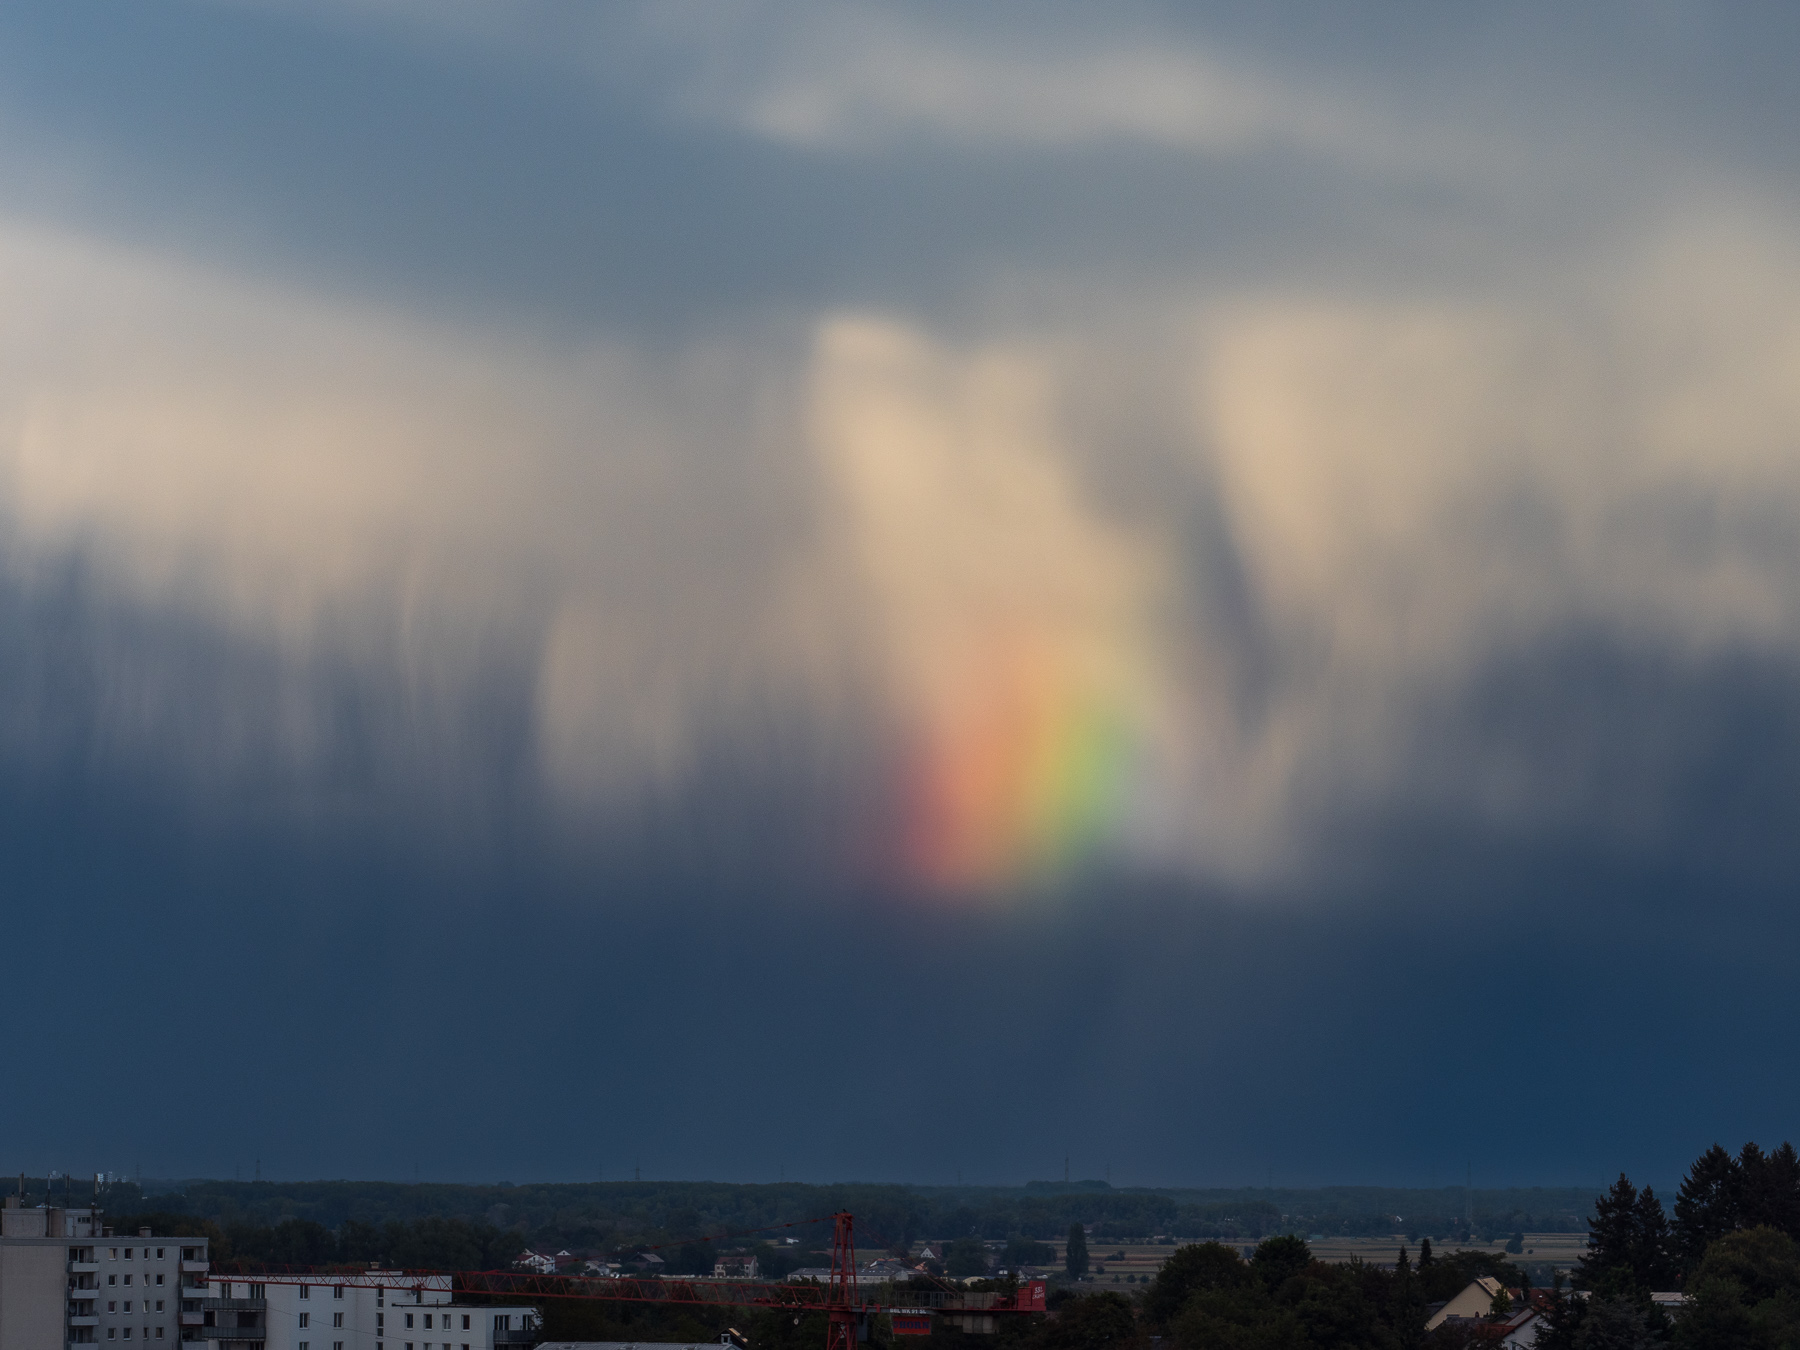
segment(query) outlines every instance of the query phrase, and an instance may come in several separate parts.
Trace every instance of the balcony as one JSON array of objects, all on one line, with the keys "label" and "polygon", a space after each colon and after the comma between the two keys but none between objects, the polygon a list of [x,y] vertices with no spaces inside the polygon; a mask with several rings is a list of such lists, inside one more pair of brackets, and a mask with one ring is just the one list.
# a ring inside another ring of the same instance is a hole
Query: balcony
[{"label": "balcony", "polygon": [[182,1260],[180,1264],[180,1271],[184,1274],[206,1274],[209,1270],[209,1261],[192,1261]]},{"label": "balcony", "polygon": [[98,1316],[91,1312],[83,1314],[71,1315],[67,1318],[67,1324],[71,1327],[90,1327],[98,1325]]},{"label": "balcony", "polygon": [[78,1274],[94,1274],[99,1272],[101,1268],[99,1262],[81,1262],[72,1260],[68,1264],[67,1269],[69,1273]]},{"label": "balcony", "polygon": [[205,1313],[196,1310],[194,1311],[184,1311],[179,1314],[180,1325],[184,1327],[199,1327],[203,1325]]},{"label": "balcony", "polygon": [[541,1333],[536,1329],[514,1329],[512,1330],[495,1330],[492,1335],[493,1345],[535,1345],[541,1340]]}]

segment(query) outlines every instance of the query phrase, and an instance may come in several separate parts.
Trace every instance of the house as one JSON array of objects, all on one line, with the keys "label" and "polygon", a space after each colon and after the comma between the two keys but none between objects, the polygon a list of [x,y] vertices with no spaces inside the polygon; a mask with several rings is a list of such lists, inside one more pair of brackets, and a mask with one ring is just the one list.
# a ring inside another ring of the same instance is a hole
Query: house
[{"label": "house", "polygon": [[536,1274],[543,1274],[547,1275],[556,1273],[557,1263],[555,1256],[526,1250],[514,1262],[515,1268]]},{"label": "house", "polygon": [[1503,1288],[1498,1280],[1492,1277],[1479,1277],[1441,1307],[1426,1323],[1426,1330],[1430,1331],[1452,1319],[1482,1319],[1490,1313],[1495,1296],[1503,1292]]},{"label": "house", "polygon": [[756,1279],[760,1278],[760,1268],[756,1256],[730,1255],[720,1257],[715,1260],[713,1273],[717,1278]]},{"label": "house", "polygon": [[[1514,1350],[1531,1350],[1546,1327],[1545,1315],[1552,1306],[1550,1296],[1542,1290],[1504,1288],[1493,1277],[1480,1277],[1439,1308],[1427,1322],[1426,1329],[1430,1331],[1447,1322],[1473,1323],[1472,1331],[1476,1339]],[[1512,1311],[1502,1319],[1489,1322],[1495,1296],[1503,1292],[1512,1305]]]}]

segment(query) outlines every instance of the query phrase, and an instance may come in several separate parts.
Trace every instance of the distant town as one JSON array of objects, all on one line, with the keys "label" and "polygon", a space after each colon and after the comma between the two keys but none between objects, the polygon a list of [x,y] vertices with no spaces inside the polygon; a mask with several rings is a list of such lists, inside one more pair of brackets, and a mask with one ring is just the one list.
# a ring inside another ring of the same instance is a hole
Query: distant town
[{"label": "distant town", "polygon": [[[443,1184],[15,1178],[0,1210],[0,1347],[211,1341],[230,1350],[488,1350],[508,1346],[840,1350],[915,1337],[1020,1350],[1209,1350],[1210,1346],[1506,1346],[1518,1349],[1788,1344],[1790,1309],[1800,1309],[1800,1161],[1787,1144],[1767,1154],[1752,1143],[1734,1154],[1716,1146],[1696,1160],[1670,1208],[1622,1175],[1610,1190],[1163,1190],[1074,1181],[1011,1187],[810,1186],[661,1182],[468,1186]],[[1718,1339],[1721,1325],[1750,1339]]]}]

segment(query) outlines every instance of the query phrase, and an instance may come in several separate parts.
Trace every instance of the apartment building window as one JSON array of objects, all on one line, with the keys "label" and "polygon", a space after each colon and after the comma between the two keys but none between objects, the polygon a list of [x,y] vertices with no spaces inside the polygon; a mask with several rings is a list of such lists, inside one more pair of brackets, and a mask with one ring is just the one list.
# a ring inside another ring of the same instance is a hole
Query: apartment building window
[{"label": "apartment building window", "polygon": [[308,1327],[310,1315],[307,1311],[298,1313],[298,1326],[302,1328]]},{"label": "apartment building window", "polygon": [[155,1310],[161,1313],[164,1309],[164,1300],[157,1300],[155,1304]]},{"label": "apartment building window", "polygon": [[130,1314],[132,1310],[132,1305],[131,1301],[125,1301],[122,1310],[125,1314]]},{"label": "apartment building window", "polygon": [[377,1286],[377,1308],[385,1306],[385,1286]]},{"label": "apartment building window", "polygon": [[461,1329],[465,1330],[469,1330],[471,1326],[471,1319],[469,1314],[463,1314],[461,1318]]},{"label": "apartment building window", "polygon": [[108,1285],[116,1285],[117,1281],[116,1273],[108,1276]]},{"label": "apartment building window", "polygon": [[343,1321],[344,1315],[341,1311],[333,1314],[333,1328],[340,1328],[344,1325]]},{"label": "apartment building window", "polygon": [[162,1273],[158,1273],[155,1277],[155,1283],[160,1286],[164,1284],[165,1278]]},{"label": "apartment building window", "polygon": [[112,1328],[108,1328],[107,1335],[107,1340],[113,1340],[116,1336],[116,1329]]},{"label": "apartment building window", "polygon": [[132,1333],[132,1328],[128,1326],[122,1329],[122,1339],[131,1339]]},{"label": "apartment building window", "polygon": [[124,1275],[124,1284],[128,1286],[132,1284],[132,1275],[128,1273]]},{"label": "apartment building window", "polygon": [[432,1314],[425,1314],[423,1321],[424,1329],[431,1329],[433,1324],[432,1318]]},{"label": "apartment building window", "polygon": [[117,1260],[119,1256],[119,1248],[110,1248],[108,1260]]},{"label": "apartment building window", "polygon": [[134,1251],[130,1247],[124,1250],[124,1259],[129,1261],[133,1259]]},{"label": "apartment building window", "polygon": [[309,1350],[309,1342],[305,1341],[301,1341],[297,1343],[297,1350]]},{"label": "apartment building window", "polygon": [[299,1299],[310,1299],[310,1290],[309,1286],[303,1284],[299,1286]]},{"label": "apartment building window", "polygon": [[405,1320],[405,1327],[409,1329],[414,1326],[414,1316],[411,1312],[404,1314]]},{"label": "apartment building window", "polygon": [[155,1330],[155,1339],[162,1339],[164,1335],[164,1329],[162,1326],[158,1326]]},{"label": "apartment building window", "polygon": [[336,1299],[343,1299],[345,1286],[335,1286],[333,1296]]},{"label": "apartment building window", "polygon": [[344,1350],[344,1343],[341,1341],[333,1341],[333,1350]]}]

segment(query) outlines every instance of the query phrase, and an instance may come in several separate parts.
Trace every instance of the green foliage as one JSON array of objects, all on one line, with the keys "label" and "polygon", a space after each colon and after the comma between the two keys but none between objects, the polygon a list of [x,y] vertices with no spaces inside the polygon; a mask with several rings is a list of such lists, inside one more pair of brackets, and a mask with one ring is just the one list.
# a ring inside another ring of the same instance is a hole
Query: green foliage
[{"label": "green foliage", "polygon": [[1671,1288],[1675,1282],[1673,1243],[1666,1214],[1649,1186],[1639,1192],[1622,1172],[1611,1190],[1597,1201],[1590,1229],[1588,1249],[1579,1263],[1576,1282],[1583,1287],[1622,1296]]},{"label": "green foliage", "polygon": [[[1094,1241],[1119,1242],[1153,1238],[1251,1240],[1288,1230],[1349,1236],[1393,1233],[1397,1213],[1419,1234],[1450,1234],[1465,1203],[1462,1187],[1421,1190],[1375,1187],[1116,1190],[1102,1182],[1037,1184],[1021,1187],[920,1187],[896,1185],[746,1185],[693,1182],[620,1182],[469,1185],[344,1182],[191,1181],[146,1203],[129,1182],[109,1187],[101,1202],[110,1213],[152,1208],[227,1225],[273,1226],[287,1219],[311,1220],[335,1231],[349,1219],[374,1225],[433,1217],[484,1223],[518,1232],[521,1246],[613,1251],[639,1243],[663,1244],[817,1218],[845,1208],[856,1214],[867,1247],[881,1248],[908,1236],[976,1235],[999,1242],[1019,1233],[1043,1241],[1061,1237],[1073,1221],[1093,1226]],[[1474,1192],[1477,1231],[1579,1231],[1592,1195],[1585,1191],[1535,1189]],[[809,1246],[829,1235],[828,1224],[791,1230]],[[27,1196],[34,1204],[44,1183],[27,1178]]]},{"label": "green foliage", "polygon": [[1753,1142],[1748,1142],[1734,1159],[1716,1142],[1694,1162],[1680,1188],[1674,1208],[1672,1244],[1676,1264],[1683,1272],[1694,1273],[1712,1244],[1736,1230],[1766,1227],[1800,1238],[1800,1156],[1789,1142],[1766,1154]]},{"label": "green foliage", "polygon": [[989,1268],[986,1248],[979,1238],[963,1237],[948,1244],[944,1254],[946,1268],[951,1277],[964,1278],[988,1274]]},{"label": "green foliage", "polygon": [[1629,1297],[1596,1297],[1590,1299],[1574,1338],[1574,1350],[1654,1350],[1662,1344],[1654,1320],[1640,1299]]},{"label": "green foliage", "polygon": [[1035,1341],[1035,1350],[1103,1350],[1136,1344],[1140,1339],[1135,1312],[1130,1301],[1122,1294],[1106,1291],[1068,1299],[1061,1304],[1055,1318],[1048,1321]]},{"label": "green foliage", "polygon": [[1524,1253],[1524,1235],[1522,1231],[1515,1231],[1508,1240],[1504,1248],[1507,1253],[1516,1255]]},{"label": "green foliage", "polygon": [[214,1261],[251,1268],[355,1266],[364,1268],[372,1261],[385,1267],[414,1270],[458,1270],[497,1269],[509,1267],[522,1249],[518,1236],[486,1225],[436,1218],[376,1225],[350,1221],[334,1232],[318,1222],[291,1220],[270,1226],[235,1223],[223,1229],[214,1223],[185,1216],[154,1212],[110,1217],[117,1232],[132,1232],[147,1226],[160,1235],[206,1237]]},{"label": "green foliage", "polygon": [[1296,1277],[1305,1270],[1312,1260],[1311,1251],[1303,1239],[1293,1235],[1284,1235],[1266,1239],[1258,1245],[1250,1264],[1252,1271],[1272,1292],[1279,1289],[1288,1279]]},{"label": "green foliage", "polygon": [[1250,1283],[1252,1276],[1249,1268],[1234,1249],[1215,1242],[1180,1247],[1162,1267],[1141,1297],[1140,1308],[1146,1323],[1159,1332],[1199,1292],[1236,1289]]},{"label": "green foliage", "polygon": [[1070,1225],[1067,1238],[1064,1259],[1065,1269],[1069,1276],[1079,1279],[1088,1273],[1089,1261],[1085,1233],[1082,1225],[1078,1222]]},{"label": "green foliage", "polygon": [[1674,1342],[1682,1350],[1712,1350],[1714,1346],[1783,1347],[1800,1344],[1800,1246],[1792,1237],[1769,1226],[1760,1226],[1726,1234],[1711,1245],[1689,1283],[1690,1305],[1675,1322]]}]

